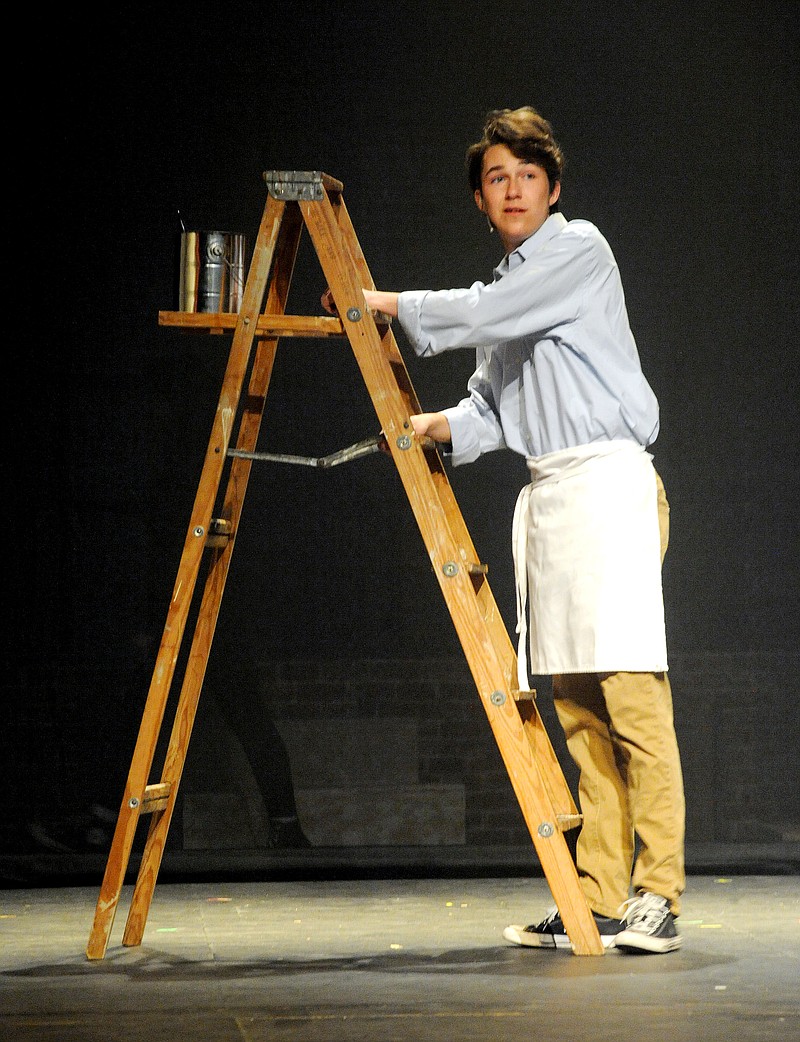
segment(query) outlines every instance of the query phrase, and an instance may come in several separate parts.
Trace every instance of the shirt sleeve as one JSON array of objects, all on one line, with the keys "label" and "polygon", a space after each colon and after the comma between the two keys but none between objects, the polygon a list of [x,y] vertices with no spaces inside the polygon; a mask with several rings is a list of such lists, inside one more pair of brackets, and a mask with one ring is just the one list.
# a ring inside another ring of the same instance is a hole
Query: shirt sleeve
[{"label": "shirt sleeve", "polygon": [[469,396],[463,399],[455,406],[441,410],[449,422],[452,446],[451,461],[455,466],[472,462],[485,453],[505,447],[505,439],[494,401],[488,370],[492,351],[478,348],[477,353],[477,368],[468,383]]},{"label": "shirt sleeve", "polygon": [[542,337],[557,326],[574,319],[578,313],[586,280],[592,264],[591,243],[581,235],[563,234],[548,241],[515,269],[496,282],[488,284],[477,282],[468,288],[439,291],[408,291],[398,294],[398,318],[417,355],[423,357],[435,355],[448,350],[486,346],[526,336]]}]

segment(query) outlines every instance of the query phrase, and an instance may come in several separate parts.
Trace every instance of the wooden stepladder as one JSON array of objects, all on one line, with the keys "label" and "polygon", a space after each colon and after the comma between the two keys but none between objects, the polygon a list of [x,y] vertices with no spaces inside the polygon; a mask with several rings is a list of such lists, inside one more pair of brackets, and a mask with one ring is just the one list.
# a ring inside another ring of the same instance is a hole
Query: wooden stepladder
[{"label": "wooden stepladder", "polygon": [[[343,200],[343,184],[320,172],[266,171],[268,194],[238,315],[160,312],[159,324],[201,330],[230,330],[233,334],[227,367],[95,913],[86,953],[91,960],[104,958],[141,814],[152,815],[121,943],[130,947],[141,943],[172,816],[240,519],[279,339],[284,336],[348,338],[380,423],[381,441],[396,465],[536,850],[576,954],[599,955],[604,951],[563,833],[581,820],[536,707],[534,692],[517,691],[516,655],[434,444],[415,436],[409,416],[422,411],[387,319],[366,309],[362,289],[374,285]],[[285,307],[303,227],[309,233],[340,317],[286,316]],[[150,773],[203,556],[207,549],[210,558],[160,781],[151,783]],[[219,516],[212,516],[227,472]],[[239,422],[235,445],[231,444],[237,417]]]}]

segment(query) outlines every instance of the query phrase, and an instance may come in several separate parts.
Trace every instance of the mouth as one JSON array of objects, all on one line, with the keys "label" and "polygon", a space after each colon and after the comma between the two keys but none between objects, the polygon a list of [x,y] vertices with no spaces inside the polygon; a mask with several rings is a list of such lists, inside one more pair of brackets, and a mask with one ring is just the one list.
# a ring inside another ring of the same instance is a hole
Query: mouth
[{"label": "mouth", "polygon": [[504,209],[504,213],[511,215],[519,215],[523,214],[527,211],[522,208],[513,207],[509,207]]}]

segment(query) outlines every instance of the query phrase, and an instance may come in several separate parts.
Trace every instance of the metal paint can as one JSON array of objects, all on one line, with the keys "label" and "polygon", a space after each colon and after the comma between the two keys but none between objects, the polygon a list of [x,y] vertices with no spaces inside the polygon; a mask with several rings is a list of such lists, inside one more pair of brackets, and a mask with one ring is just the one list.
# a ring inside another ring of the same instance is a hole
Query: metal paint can
[{"label": "metal paint can", "polygon": [[184,312],[221,313],[238,313],[241,305],[245,278],[244,266],[245,236],[237,233],[214,231],[184,231],[181,235],[179,290],[178,310]]}]

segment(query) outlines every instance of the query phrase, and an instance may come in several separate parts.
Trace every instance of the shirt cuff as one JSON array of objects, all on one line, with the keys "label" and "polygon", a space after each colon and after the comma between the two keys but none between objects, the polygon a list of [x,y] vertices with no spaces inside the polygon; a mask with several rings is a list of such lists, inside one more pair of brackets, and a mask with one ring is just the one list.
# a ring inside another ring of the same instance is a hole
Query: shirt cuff
[{"label": "shirt cuff", "polygon": [[420,355],[428,344],[424,339],[421,322],[421,311],[422,303],[429,291],[404,291],[398,294],[398,319],[415,352]]},{"label": "shirt cuff", "polygon": [[452,451],[450,457],[451,462],[455,466],[473,462],[481,455],[480,442],[476,432],[475,426],[466,410],[457,405],[440,410],[447,419],[450,427]]}]

